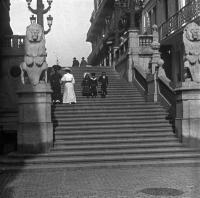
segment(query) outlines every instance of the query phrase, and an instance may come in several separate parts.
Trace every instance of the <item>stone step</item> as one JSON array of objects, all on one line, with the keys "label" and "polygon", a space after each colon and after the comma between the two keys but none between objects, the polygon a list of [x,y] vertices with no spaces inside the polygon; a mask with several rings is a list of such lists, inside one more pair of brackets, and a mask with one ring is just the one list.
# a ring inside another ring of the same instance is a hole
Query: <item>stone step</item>
[{"label": "stone step", "polygon": [[90,140],[90,139],[68,140],[57,140],[55,141],[55,145],[77,145],[98,144],[102,144],[106,145],[109,144],[130,143],[134,144],[135,143],[140,143],[142,144],[148,142],[155,142],[153,143],[160,142],[177,142],[177,139],[174,137],[167,137],[163,138],[161,137],[157,137],[137,138],[129,137],[125,139],[122,138],[118,139],[119,138],[113,139],[115,138],[111,138],[103,139],[105,138],[99,139],[94,139]]},{"label": "stone step", "polygon": [[[52,151],[51,153],[37,154],[37,158],[46,157],[60,157],[79,156],[86,156],[84,157],[91,156],[103,156],[113,154],[111,155],[116,155],[123,154],[121,155],[128,154],[126,155],[133,154],[137,155],[144,154],[150,154],[155,153],[159,154],[164,153],[164,154],[169,153],[189,153],[193,152],[196,153],[200,152],[196,149],[187,148],[181,147],[164,147],[162,148],[148,148],[130,149],[131,148],[124,149],[120,149],[114,150],[116,149],[104,150],[84,150],[64,151]],[[7,156],[9,157],[18,158],[24,158],[22,159],[29,158],[33,158],[36,156],[33,154],[23,154],[15,153],[11,153]]]},{"label": "stone step", "polygon": [[91,120],[79,121],[78,124],[76,120],[72,121],[67,121],[57,120],[55,124],[61,127],[67,126],[68,127],[72,127],[75,125],[77,125],[82,128],[83,127],[89,128],[94,126],[94,128],[99,127],[104,127],[102,128],[109,126],[107,127],[114,125],[117,127],[119,127],[122,129],[127,126],[128,127],[134,127],[134,125],[137,126],[144,125],[159,126],[163,126],[164,123],[166,127],[170,125],[169,122],[164,119],[157,119],[151,118],[153,119],[143,120],[119,120],[121,121],[113,119],[111,120]]},{"label": "stone step", "polygon": [[121,103],[118,105],[115,104],[113,105],[109,103],[91,103],[83,105],[82,103],[78,103],[73,105],[67,104],[58,104],[56,107],[56,111],[63,110],[67,110],[74,109],[72,110],[78,109],[76,110],[85,109],[99,109],[100,106],[102,109],[106,109],[109,110],[114,108],[115,109],[151,109],[149,108],[154,109],[160,110],[163,109],[162,107],[155,104],[150,103],[146,103],[142,101],[134,101],[134,103],[124,103],[126,104]]},{"label": "stone step", "polygon": [[168,129],[172,126],[171,125],[165,122],[166,123],[154,123],[148,122],[150,123],[141,123],[135,124],[137,123],[131,124],[122,124],[116,125],[116,123],[112,124],[105,125],[107,126],[100,124],[98,125],[94,124],[88,125],[84,124],[80,126],[81,125],[77,125],[79,124],[69,126],[68,124],[60,126],[58,126],[54,129],[57,131],[75,130],[93,130],[93,131],[97,129],[102,129],[106,130],[111,129],[118,129],[122,130],[130,128],[131,129],[135,131],[137,131],[139,128],[145,130],[148,128],[154,128],[160,127]]},{"label": "stone step", "polygon": [[132,154],[120,155],[122,154],[114,155],[110,154],[102,156],[87,156],[87,158],[84,156],[80,156],[58,157],[60,156],[55,157],[51,157],[33,158],[27,159],[21,158],[23,159],[10,158],[4,159],[6,158],[0,159],[0,163],[4,164],[8,164],[7,163],[16,165],[17,164],[43,164],[54,163],[52,164],[61,163],[65,163],[63,164],[70,163],[68,164],[77,163],[86,163],[97,162],[101,163],[110,162],[114,162],[116,163],[125,161],[129,162],[138,161],[146,161],[165,160],[169,160],[175,159],[173,160],[182,159],[200,159],[200,153],[196,153],[190,152],[192,153],[164,153],[158,154],[160,153],[142,154],[137,154],[139,155]]},{"label": "stone step", "polygon": [[53,149],[55,151],[71,151],[78,150],[76,151],[85,150],[108,150],[112,149],[116,150],[121,149],[135,149],[133,150],[140,149],[144,149],[159,148],[157,149],[163,148],[167,148],[182,147],[182,145],[177,141],[169,141],[153,142],[145,141],[142,143],[135,142],[133,145],[132,141],[130,144],[129,142],[117,143],[118,142],[111,144],[90,144],[72,145],[68,145],[61,141],[57,142],[56,142]]},{"label": "stone step", "polygon": [[82,114],[87,114],[87,117],[89,113],[89,115],[96,114],[95,116],[97,116],[103,114],[110,115],[108,114],[122,115],[122,116],[127,114],[130,113],[136,114],[141,113],[145,113],[146,111],[146,115],[153,115],[153,113],[161,113],[166,114],[166,112],[164,109],[160,108],[152,108],[152,107],[141,109],[133,108],[127,107],[129,108],[119,108],[119,109],[115,107],[116,108],[104,108],[86,107],[81,109],[79,108],[75,108],[73,105],[73,108],[69,109],[68,107],[70,106],[65,106],[62,108],[57,108],[53,110],[53,114],[58,116],[63,115],[76,115],[78,116]]},{"label": "stone step", "polygon": [[167,127],[165,125],[162,129],[162,127],[156,128],[138,128],[134,130],[132,129],[134,128],[128,128],[120,129],[122,128],[106,129],[102,128],[102,129],[88,130],[89,129],[84,130],[80,129],[76,130],[66,130],[61,131],[57,130],[53,133],[62,135],[65,134],[72,134],[70,135],[77,134],[127,134],[142,134],[155,133],[153,134],[161,133],[166,134],[164,133],[169,133],[173,134],[171,126]]},{"label": "stone step", "polygon": [[148,120],[155,119],[155,120],[159,119],[166,120],[166,115],[161,114],[157,115],[146,115],[140,116],[132,114],[130,115],[115,115],[107,116],[109,115],[97,116],[98,117],[94,116],[96,115],[92,116],[89,114],[91,116],[84,117],[84,114],[81,118],[80,114],[79,116],[70,116],[66,117],[58,116],[53,116],[53,121],[56,121],[54,122],[59,123],[66,122],[66,123],[74,121],[89,121],[87,122],[96,121],[105,121],[105,119],[108,120],[122,121],[126,120]]},{"label": "stone step", "polygon": [[89,112],[91,113],[87,114],[87,118],[86,116],[85,118],[86,112],[82,111],[84,112],[77,114],[65,114],[67,113],[60,114],[56,113],[54,109],[54,112],[52,112],[52,118],[55,119],[85,119],[83,120],[91,119],[95,119],[93,120],[100,119],[115,118],[116,116],[116,119],[122,119],[131,118],[138,119],[136,118],[150,117],[157,116],[155,117],[165,118],[168,116],[167,112],[161,112],[157,111],[153,112],[149,111],[149,112],[129,112],[117,112],[119,113],[113,112],[101,112],[95,113]]},{"label": "stone step", "polygon": [[172,133],[144,133],[140,134],[136,133],[130,133],[112,134],[90,134],[92,133],[77,134],[71,135],[73,134],[68,134],[67,132],[64,134],[55,133],[55,140],[76,140],[83,139],[81,140],[98,139],[115,139],[119,138],[124,139],[133,138],[137,139],[138,138],[158,138],[163,138],[174,137],[174,134]]},{"label": "stone step", "polygon": [[137,161],[127,161],[127,160],[115,162],[106,161],[100,162],[96,162],[84,163],[86,162],[80,163],[82,162],[76,163],[64,163],[60,162],[54,163],[50,163],[30,164],[19,163],[10,165],[9,161],[4,160],[4,163],[0,163],[0,170],[9,171],[18,171],[25,170],[27,171],[47,169],[50,170],[57,170],[65,168],[66,169],[71,170],[84,169],[93,168],[91,169],[98,168],[122,168],[133,167],[131,168],[138,167],[164,167],[185,166],[189,166],[196,167],[200,165],[200,159],[195,157],[193,158],[188,158],[168,159],[162,160],[164,159],[143,160],[141,159]]}]

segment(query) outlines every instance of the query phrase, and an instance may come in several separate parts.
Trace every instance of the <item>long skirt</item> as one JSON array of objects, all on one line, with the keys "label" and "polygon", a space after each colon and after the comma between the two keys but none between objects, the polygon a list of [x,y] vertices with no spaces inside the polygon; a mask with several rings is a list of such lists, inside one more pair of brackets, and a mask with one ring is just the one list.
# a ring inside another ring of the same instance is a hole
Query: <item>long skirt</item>
[{"label": "long skirt", "polygon": [[76,103],[76,96],[74,91],[74,87],[73,83],[65,83],[64,88],[63,99],[63,103]]},{"label": "long skirt", "polygon": [[84,96],[90,96],[91,95],[90,86],[89,85],[85,85],[84,87],[83,85],[82,94]]}]

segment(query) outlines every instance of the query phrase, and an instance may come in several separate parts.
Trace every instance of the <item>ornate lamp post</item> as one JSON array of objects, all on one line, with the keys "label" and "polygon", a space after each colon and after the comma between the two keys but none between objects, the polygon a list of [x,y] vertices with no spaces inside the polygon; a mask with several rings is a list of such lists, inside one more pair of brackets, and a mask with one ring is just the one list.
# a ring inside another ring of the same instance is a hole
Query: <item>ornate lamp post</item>
[{"label": "ornate lamp post", "polygon": [[[43,2],[42,0],[37,0],[37,8],[35,9],[31,8],[31,4],[32,0],[26,0],[28,5],[28,8],[32,13],[37,15],[37,23],[41,25],[43,28],[44,26],[43,15],[47,13],[51,8],[51,3],[52,5],[53,0],[47,0],[48,6],[45,10]],[[45,30],[44,32],[46,35],[51,29],[53,18],[50,14],[47,18],[47,21],[49,28],[46,32]],[[34,15],[32,15],[32,20],[30,17],[31,22],[33,22],[33,19]]]},{"label": "ornate lamp post", "polygon": [[36,23],[36,18],[33,14],[30,18],[31,25],[32,23]]}]

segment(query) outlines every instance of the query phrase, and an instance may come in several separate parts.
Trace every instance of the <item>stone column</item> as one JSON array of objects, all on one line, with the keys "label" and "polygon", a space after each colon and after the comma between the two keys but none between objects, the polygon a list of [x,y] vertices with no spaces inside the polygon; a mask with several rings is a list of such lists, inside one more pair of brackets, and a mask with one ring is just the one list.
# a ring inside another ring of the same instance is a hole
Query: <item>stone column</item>
[{"label": "stone column", "polygon": [[153,25],[153,41],[151,45],[151,47],[153,51],[153,53],[151,62],[152,64],[151,71],[154,75],[157,65],[158,67],[158,62],[160,59],[160,53],[159,51],[160,47],[160,43],[157,41],[159,41],[159,37],[157,29],[157,25]]},{"label": "stone column", "polygon": [[200,86],[198,85],[191,84],[191,82],[184,82],[182,87],[176,89],[177,98],[176,103],[176,116],[175,125],[177,134],[184,144],[194,147],[200,147]]},{"label": "stone column", "polygon": [[38,84],[35,86],[28,84],[21,86],[17,92],[18,96],[19,120],[18,139],[17,137],[18,143],[18,151],[24,153],[41,153],[49,151],[53,144],[53,125],[51,119],[51,95],[52,91],[49,84],[43,83],[45,84]]},{"label": "stone column", "polygon": [[139,30],[129,30],[128,33],[128,66],[127,64],[128,81],[131,82],[133,81],[133,69],[134,65],[138,65],[139,63],[139,36],[138,34]]},{"label": "stone column", "polygon": [[106,55],[104,55],[103,63],[104,62],[103,64],[105,68],[107,66],[106,61]]},{"label": "stone column", "polygon": [[44,5],[42,1],[43,0],[37,0],[37,23],[41,25],[43,28],[44,26],[43,17]]},{"label": "stone column", "polygon": [[115,71],[117,60],[116,52],[119,48],[120,47],[115,47],[117,46],[113,47],[114,60],[112,66],[114,69]]}]

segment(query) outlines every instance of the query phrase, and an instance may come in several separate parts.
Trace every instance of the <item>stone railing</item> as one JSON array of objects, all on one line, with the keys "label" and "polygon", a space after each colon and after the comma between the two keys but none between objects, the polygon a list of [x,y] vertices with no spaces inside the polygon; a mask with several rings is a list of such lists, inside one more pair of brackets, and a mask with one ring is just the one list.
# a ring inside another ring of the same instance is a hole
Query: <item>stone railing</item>
[{"label": "stone railing", "polygon": [[24,48],[24,44],[25,36],[19,35],[13,35],[9,36],[5,36],[3,40],[0,43],[0,47],[3,48],[13,48],[15,49]]},{"label": "stone railing", "polygon": [[146,47],[151,45],[153,41],[153,36],[151,35],[139,35],[139,46],[142,47]]},{"label": "stone railing", "polygon": [[189,22],[193,21],[194,20],[198,17],[200,16],[200,1],[198,0],[193,0],[185,6],[175,14],[171,17],[159,27],[159,32],[160,40],[162,40],[166,38],[168,36],[176,32],[182,28]]}]

